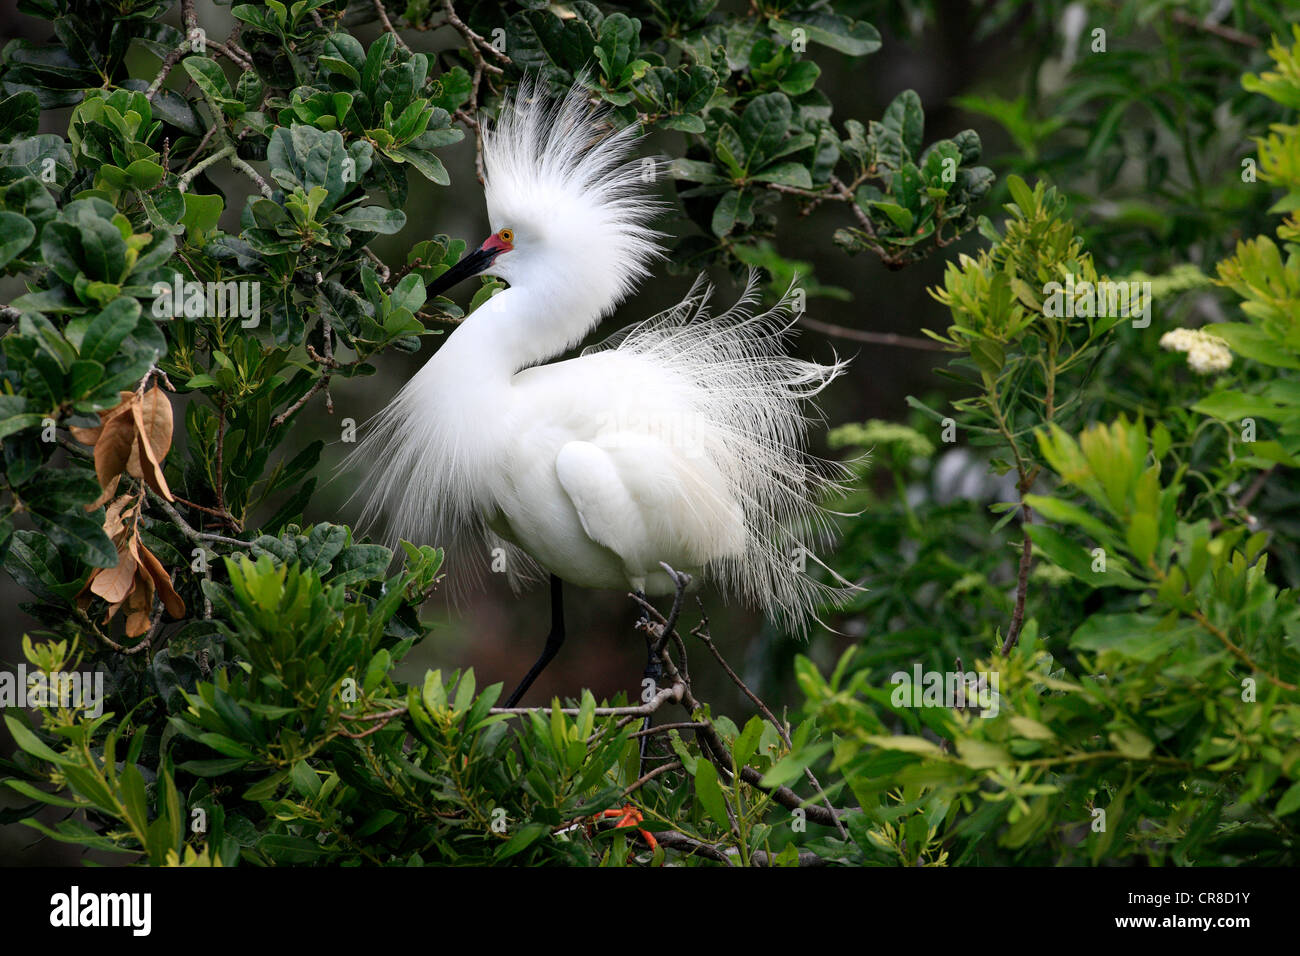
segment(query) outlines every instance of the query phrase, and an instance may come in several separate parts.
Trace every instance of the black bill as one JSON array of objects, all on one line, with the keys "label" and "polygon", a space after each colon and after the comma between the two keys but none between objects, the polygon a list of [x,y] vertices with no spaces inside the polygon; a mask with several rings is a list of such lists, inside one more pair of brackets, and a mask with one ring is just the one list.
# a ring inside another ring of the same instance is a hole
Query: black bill
[{"label": "black bill", "polygon": [[462,281],[480,273],[489,267],[501,250],[480,248],[465,255],[445,272],[433,280],[425,292],[430,297],[442,294]]}]

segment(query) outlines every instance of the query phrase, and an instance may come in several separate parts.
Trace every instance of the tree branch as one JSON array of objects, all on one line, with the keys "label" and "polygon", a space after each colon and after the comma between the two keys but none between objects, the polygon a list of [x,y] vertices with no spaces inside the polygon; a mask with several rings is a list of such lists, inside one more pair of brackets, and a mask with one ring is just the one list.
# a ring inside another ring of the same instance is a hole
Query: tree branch
[{"label": "tree branch", "polygon": [[383,0],[372,0],[374,8],[377,13],[385,32],[391,33],[394,37],[398,45],[407,53],[412,53],[411,49],[402,38],[393,25],[385,9]]},{"label": "tree branch", "polygon": [[1023,624],[1029,574],[1032,560],[1033,543],[1028,530],[1032,522],[1032,513],[1030,507],[1023,502],[1022,491],[1022,527],[1024,531],[1022,553],[1019,564],[1015,603],[1011,623],[1001,649],[1002,656],[1006,655],[1017,646]]},{"label": "tree branch", "polygon": [[893,333],[878,333],[845,327],[812,319],[802,312],[797,320],[800,325],[827,335],[879,345],[893,346],[932,351],[949,351],[940,343],[932,340],[900,335]]}]

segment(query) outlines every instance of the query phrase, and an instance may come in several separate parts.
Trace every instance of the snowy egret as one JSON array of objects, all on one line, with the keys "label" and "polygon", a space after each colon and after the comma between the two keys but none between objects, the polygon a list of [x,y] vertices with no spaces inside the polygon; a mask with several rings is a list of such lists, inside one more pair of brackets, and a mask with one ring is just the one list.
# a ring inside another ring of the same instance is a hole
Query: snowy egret
[{"label": "snowy egret", "polygon": [[561,581],[588,588],[620,588],[652,595],[674,593],[676,583],[660,564],[706,579],[800,630],[819,601],[845,592],[840,585],[820,583],[804,570],[829,528],[818,498],[848,472],[804,452],[810,400],[845,368],[797,360],[783,351],[793,320],[790,296],[768,311],[760,310],[753,276],[739,304],[719,316],[709,311],[710,288],[700,278],[678,306],[624,330],[572,359],[544,364],[581,342],[647,273],[663,236],[648,226],[660,206],[646,196],[646,161],[634,161],[635,127],[613,131],[579,84],[555,101],[527,78],[503,106],[494,128],[484,130],[485,190],[492,235],[429,286],[431,296],[481,272],[505,280],[507,287],[465,319],[382,413],[356,453],[371,470],[363,524],[387,512],[391,536],[448,545],[454,558],[466,545],[480,549],[482,567],[501,562],[515,587],[549,573],[553,620],[543,653],[505,704],[513,707],[564,641]]}]

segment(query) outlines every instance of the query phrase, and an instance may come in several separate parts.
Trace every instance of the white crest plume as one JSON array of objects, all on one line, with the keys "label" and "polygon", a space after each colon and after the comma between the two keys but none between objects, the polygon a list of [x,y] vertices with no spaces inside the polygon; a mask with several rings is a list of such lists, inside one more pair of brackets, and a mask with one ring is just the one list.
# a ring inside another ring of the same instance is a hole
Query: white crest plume
[{"label": "white crest plume", "polygon": [[[657,241],[664,235],[648,226],[664,205],[646,195],[659,165],[652,157],[630,160],[641,133],[635,124],[613,131],[605,109],[592,107],[580,78],[560,100],[547,96],[540,80],[526,76],[503,106],[495,125],[484,129],[485,198],[492,230],[508,227],[543,233],[556,245],[568,250],[566,257],[546,263],[582,285],[602,319],[649,274],[649,262],[664,255]],[[565,343],[570,348],[582,339]]]}]

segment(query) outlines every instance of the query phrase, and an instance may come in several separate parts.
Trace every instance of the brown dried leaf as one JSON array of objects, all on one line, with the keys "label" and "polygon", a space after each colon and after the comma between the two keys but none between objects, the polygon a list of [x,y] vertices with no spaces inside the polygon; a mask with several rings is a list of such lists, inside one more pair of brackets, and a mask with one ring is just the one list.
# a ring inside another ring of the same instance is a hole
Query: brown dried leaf
[{"label": "brown dried leaf", "polygon": [[117,406],[99,411],[100,425],[93,428],[83,428],[76,426],[69,426],[69,430],[73,437],[83,444],[92,445],[96,444],[100,437],[104,426],[109,419],[117,416],[129,410],[129,404],[135,400],[136,394],[130,391],[119,391],[120,402]]},{"label": "brown dried leaf", "polygon": [[124,633],[129,637],[139,637],[148,632],[153,603],[153,594],[152,583],[145,571],[140,568],[136,577],[138,586],[134,589],[127,604],[129,612]]},{"label": "brown dried leaf", "polygon": [[[159,465],[169,452],[173,435],[173,412],[170,402],[160,387],[156,385],[141,398],[136,418],[138,430],[153,453],[152,460]],[[133,448],[127,466],[128,473],[135,478],[143,477],[141,465],[139,443]]]},{"label": "brown dried leaf", "polygon": [[[130,508],[138,499],[133,495],[122,495],[113,501],[106,510],[104,529],[105,534],[121,547],[123,542],[119,541],[119,536],[124,538],[125,526],[124,513],[129,512]],[[115,478],[113,485],[117,483]]]},{"label": "brown dried leaf", "polygon": [[169,615],[176,619],[184,617],[186,609],[184,602],[174,589],[168,573],[154,554],[140,541],[138,549],[142,567],[150,576]]},{"label": "brown dried leaf", "polygon": [[136,428],[132,414],[119,414],[106,419],[99,438],[94,447],[94,455],[97,477],[102,487],[107,489],[110,483],[122,473],[128,463],[135,440]]},{"label": "brown dried leaf", "polygon": [[138,563],[129,546],[118,545],[118,563],[113,567],[100,569],[94,576],[90,584],[90,591],[112,605],[120,604],[131,592],[134,584]]},{"label": "brown dried leaf", "polygon": [[98,440],[102,431],[103,426],[102,425],[91,428],[84,428],[77,426],[69,426],[69,431],[73,438],[79,442],[86,445],[94,445]]},{"label": "brown dried leaf", "polygon": [[107,501],[113,497],[120,482],[121,474],[119,473],[112,478],[99,497],[95,501],[84,506],[86,511],[93,511],[104,505]]},{"label": "brown dried leaf", "polygon": [[[138,452],[137,458],[144,481],[160,495],[170,502],[175,500],[163,475],[160,458],[154,451],[147,438],[147,427],[145,423],[141,406],[137,403],[131,410],[135,433],[135,445]],[[168,448],[170,445],[170,423],[167,430]]]}]

